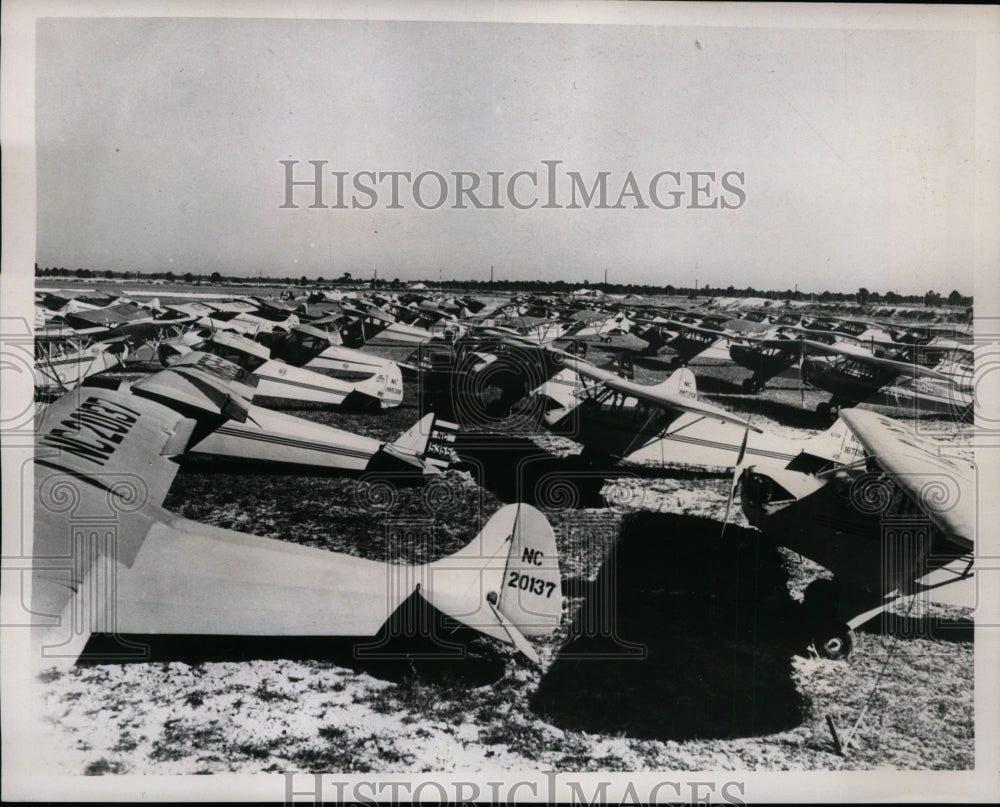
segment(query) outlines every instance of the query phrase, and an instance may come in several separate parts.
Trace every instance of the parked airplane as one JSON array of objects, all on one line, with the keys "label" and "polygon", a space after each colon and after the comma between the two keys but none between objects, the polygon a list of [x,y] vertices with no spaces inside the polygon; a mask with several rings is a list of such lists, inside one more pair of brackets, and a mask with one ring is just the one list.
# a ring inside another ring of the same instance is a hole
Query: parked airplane
[{"label": "parked airplane", "polygon": [[88,339],[71,338],[54,340],[35,339],[35,352],[34,383],[36,395],[46,397],[60,394],[77,386],[86,378],[122,365],[129,354],[128,345],[122,340],[102,342],[92,342]]},{"label": "parked airplane", "polygon": [[916,362],[905,362],[861,354],[837,345],[827,345],[810,340],[803,340],[804,349],[837,356],[834,361],[818,360],[811,356],[803,361],[803,379],[811,385],[832,394],[830,402],[822,402],[816,407],[819,414],[835,417],[840,410],[861,403],[898,407],[911,410],[915,415],[943,414],[964,419],[971,417],[973,401],[971,389],[943,372],[923,366]]},{"label": "parked airplane", "polygon": [[767,433],[719,407],[698,401],[694,373],[683,367],[657,385],[641,385],[573,356],[556,356],[564,368],[535,392],[542,398],[543,418],[547,425],[561,432],[569,430],[571,438],[583,444],[585,452],[610,459],[647,464],[717,468],[735,467],[743,454],[764,463],[783,465],[801,453],[829,462],[842,451],[845,438],[836,427],[806,440]]},{"label": "parked airplane", "polygon": [[[410,597],[420,599],[452,619],[517,648],[535,662],[539,657],[526,637],[549,634],[561,621],[562,592],[554,533],[543,515],[526,504],[512,504],[500,509],[466,548],[439,560],[417,565],[383,563],[214,527],[178,517],[161,507],[178,467],[170,457],[182,451],[196,425],[163,404],[119,391],[95,389],[63,396],[46,410],[37,439],[35,465],[35,516],[31,605],[36,659],[42,663],[75,662],[93,633],[127,636],[159,634],[253,636],[376,636]],[[78,524],[106,524],[111,513],[114,527],[78,529]]]},{"label": "parked airplane", "polygon": [[[256,396],[283,399],[299,402],[318,403],[350,408],[392,408],[402,403],[403,391],[401,372],[395,363],[364,355],[360,357],[348,355],[343,348],[336,354],[342,357],[347,356],[359,368],[361,362],[367,362],[374,371],[367,379],[351,382],[325,374],[307,364],[300,367],[272,357],[272,351],[263,345],[240,335],[223,331],[214,333],[210,338],[190,346],[180,343],[171,344],[170,350],[161,354],[167,364],[171,364],[190,350],[213,353],[257,375]],[[335,347],[331,345],[323,351]]]},{"label": "parked airplane", "polygon": [[280,463],[318,468],[326,472],[357,473],[388,470],[424,474],[436,474],[449,465],[449,458],[436,448],[454,438],[446,428],[437,426],[432,412],[391,443],[383,443],[373,438],[254,405],[253,401],[259,377],[216,355],[194,351],[183,356],[167,369],[132,383],[116,382],[113,387],[163,404],[196,421],[197,425],[184,453],[259,463]]},{"label": "parked airplane", "polygon": [[833,572],[835,581],[814,581],[806,591],[805,606],[810,614],[815,647],[826,658],[846,658],[854,644],[853,630],[904,596],[921,596],[929,600],[974,607],[974,592],[971,585],[977,512],[975,468],[970,461],[943,454],[943,446],[919,436],[899,422],[868,411],[853,409],[842,412],[840,417],[853,434],[862,454],[855,462],[814,473],[795,460],[784,469],[748,467],[740,478],[742,508],[749,521],[778,543],[811,559]]}]

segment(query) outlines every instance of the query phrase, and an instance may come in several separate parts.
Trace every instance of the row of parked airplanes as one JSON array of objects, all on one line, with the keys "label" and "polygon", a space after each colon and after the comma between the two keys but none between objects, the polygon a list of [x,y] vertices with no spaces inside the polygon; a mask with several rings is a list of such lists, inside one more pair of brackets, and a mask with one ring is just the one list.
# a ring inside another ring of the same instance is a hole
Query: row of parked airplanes
[{"label": "row of parked airplanes", "polygon": [[[972,351],[957,333],[847,333],[850,323],[760,321],[750,337],[747,316],[720,326],[707,312],[553,310],[523,299],[492,307],[470,298],[314,295],[303,301],[240,300],[161,305],[38,295],[36,390],[46,401],[36,443],[33,605],[40,659],[77,659],[91,633],[375,636],[406,601],[418,597],[452,619],[539,658],[528,637],[550,633],[562,618],[562,588],[554,533],[544,514],[525,502],[502,507],[467,547],[439,561],[421,565],[386,564],[214,527],[180,518],[161,507],[181,461],[194,455],[358,475],[388,474],[417,484],[456,463],[455,432],[490,427],[489,415],[517,412],[578,440],[595,469],[627,461],[731,471],[748,522],[781,544],[833,571],[836,584],[814,583],[805,592],[814,646],[821,655],[842,659],[852,651],[853,629],[907,596],[973,606],[973,556],[977,511],[975,466],[960,454],[887,416],[851,407],[878,383],[883,402],[951,416],[972,412]],[[783,362],[815,386],[820,376],[865,367],[869,387],[856,378],[833,392],[837,418],[830,428],[803,442],[766,431],[724,408],[699,400],[685,340],[702,343],[704,354],[726,342],[732,357],[756,350],[753,386]],[[400,405],[404,381],[418,384],[426,413],[396,440],[387,443],[280,411],[288,402],[367,412]],[[629,333],[644,339],[648,353],[670,346],[681,364],[656,385],[641,384],[628,377],[627,362],[603,368],[586,359],[587,337],[604,340]],[[101,370],[160,365],[129,380]],[[114,534],[78,529],[114,514]],[[73,508],[65,507],[67,484],[73,488]]]}]

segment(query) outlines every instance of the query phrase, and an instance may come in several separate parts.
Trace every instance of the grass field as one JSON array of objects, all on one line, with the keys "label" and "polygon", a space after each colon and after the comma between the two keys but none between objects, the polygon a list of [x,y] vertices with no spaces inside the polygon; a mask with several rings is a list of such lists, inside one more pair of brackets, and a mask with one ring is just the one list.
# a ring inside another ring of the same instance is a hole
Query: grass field
[{"label": "grass field", "polygon": [[[453,470],[425,485],[374,490],[355,479],[300,474],[220,472],[202,463],[183,468],[164,505],[182,516],[229,528],[376,559],[423,561],[446,555],[467,543],[491,514],[509,501],[530,501],[545,512],[556,531],[565,599],[563,624],[553,636],[535,643],[543,659],[537,669],[498,643],[441,625],[419,640],[215,640],[150,642],[153,661],[128,664],[99,664],[43,673],[39,680],[54,758],[63,772],[156,774],[278,771],[713,770],[968,769],[974,766],[972,614],[956,610],[893,615],[861,630],[849,662],[822,661],[807,652],[799,601],[805,584],[825,570],[771,543],[747,523],[736,505],[731,525],[720,535],[730,482],[728,477],[584,466],[573,441],[525,428],[459,438],[470,470]],[[739,385],[747,371],[720,366],[694,367],[703,398],[752,417],[756,426],[805,439],[828,425],[813,411],[822,395],[779,379],[759,396],[743,395]],[[315,407],[290,412],[390,441],[420,417],[420,394],[411,383],[401,408],[373,415],[347,415]],[[828,714],[847,732],[867,704],[848,756],[836,755],[826,721]],[[929,417],[920,428],[962,446],[968,442],[969,427]],[[636,361],[636,381],[651,383],[667,374],[663,356]],[[595,346],[590,359],[609,358],[620,342]],[[418,524],[407,542],[397,527]],[[413,654],[439,654],[437,659],[413,661]]]}]

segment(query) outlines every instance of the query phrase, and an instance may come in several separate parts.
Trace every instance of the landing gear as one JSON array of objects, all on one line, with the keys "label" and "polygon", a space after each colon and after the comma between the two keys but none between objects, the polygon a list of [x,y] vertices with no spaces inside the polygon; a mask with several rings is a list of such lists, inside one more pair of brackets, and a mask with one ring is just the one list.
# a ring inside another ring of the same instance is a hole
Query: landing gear
[{"label": "landing gear", "polygon": [[813,643],[820,656],[831,660],[846,660],[854,648],[854,631],[847,625],[843,623],[831,623],[814,632]]},{"label": "landing gear", "polygon": [[839,416],[840,407],[841,406],[832,401],[821,401],[816,407],[816,412],[822,417],[832,422]]},{"label": "landing gear", "polygon": [[742,388],[744,392],[753,394],[761,392],[766,384],[755,376],[743,380],[742,384]]},{"label": "landing gear", "polygon": [[821,657],[833,660],[845,660],[854,648],[854,630],[834,616],[838,612],[841,595],[841,586],[836,580],[818,579],[811,582],[805,590],[803,603],[810,630],[810,636],[816,650]]}]

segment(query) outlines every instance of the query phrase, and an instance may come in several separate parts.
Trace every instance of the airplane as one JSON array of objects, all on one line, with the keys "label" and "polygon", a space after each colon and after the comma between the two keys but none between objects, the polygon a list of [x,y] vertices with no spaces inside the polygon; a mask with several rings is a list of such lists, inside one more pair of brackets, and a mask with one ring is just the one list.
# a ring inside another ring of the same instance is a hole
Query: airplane
[{"label": "airplane", "polygon": [[807,384],[832,394],[831,401],[821,401],[815,409],[821,416],[834,417],[843,409],[861,403],[897,407],[911,410],[915,415],[940,414],[967,419],[971,416],[973,401],[971,386],[956,382],[955,377],[915,362],[907,362],[861,354],[840,345],[828,345],[810,340],[802,340],[803,349],[836,356],[833,361],[817,360],[811,356],[803,360],[802,375]]},{"label": "airplane", "polygon": [[804,354],[803,341],[809,335],[813,340],[829,344],[839,344],[845,351],[871,355],[870,351],[856,345],[847,338],[824,331],[815,331],[795,326],[783,326],[773,329],[771,334],[761,338],[746,335],[730,340],[729,355],[735,364],[752,371],[753,375],[742,382],[744,392],[753,393],[761,392],[769,381],[796,366],[801,369]]},{"label": "airplane", "polygon": [[345,344],[351,347],[358,348],[367,346],[392,347],[407,346],[411,348],[416,345],[430,341],[436,334],[426,328],[397,321],[393,317],[374,306],[365,306],[357,307],[342,303],[343,310],[355,318],[340,330]]},{"label": "airplane", "polygon": [[897,421],[869,411],[852,409],[841,412],[841,419],[854,436],[856,459],[838,467],[821,470],[802,468],[796,460],[784,468],[746,467],[739,478],[741,504],[748,521],[778,543],[823,565],[834,574],[833,581],[814,580],[804,594],[816,651],[825,658],[845,659],[853,649],[855,629],[905,596],[919,596],[931,601],[974,607],[973,556],[977,514],[975,466],[965,459],[944,455],[944,445],[920,436]]},{"label": "airplane", "polygon": [[835,426],[806,440],[767,432],[717,406],[698,401],[695,376],[688,368],[680,368],[656,385],[644,385],[625,379],[575,356],[555,354],[554,358],[563,368],[535,391],[546,426],[583,444],[585,454],[597,458],[652,465],[723,469],[736,467],[744,456],[755,457],[758,463],[783,465],[802,453],[828,462],[841,453],[848,436]]},{"label": "airplane", "polygon": [[723,319],[721,323],[714,319],[706,318],[700,325],[669,319],[665,324],[652,326],[657,330],[651,333],[652,327],[636,334],[649,343],[648,354],[655,344],[655,352],[665,345],[675,351],[671,366],[675,368],[685,365],[696,359],[704,361],[730,361],[731,357],[728,348],[733,338],[752,332],[759,332],[766,329],[766,325],[746,320]]},{"label": "airplane", "polygon": [[96,342],[84,338],[72,337],[68,339],[35,339],[34,385],[36,397],[45,397],[60,394],[77,386],[86,378],[123,365],[129,353],[129,347],[124,340]]},{"label": "airplane", "polygon": [[[257,376],[256,396],[330,405],[348,408],[394,408],[403,401],[402,376],[397,364],[363,354],[359,358],[342,350],[336,353],[342,360],[346,358],[351,368],[360,370],[363,365],[372,368],[374,373],[360,381],[347,381],[332,376],[306,365],[298,366],[272,357],[272,351],[262,344],[235,333],[220,331],[193,345],[176,342],[161,351],[161,360],[169,366],[192,350],[211,353],[228,360]],[[328,344],[323,353],[334,347]]]},{"label": "airplane", "polygon": [[415,598],[455,621],[516,648],[535,663],[540,658],[527,637],[549,634],[561,622],[562,596],[557,549],[552,528],[541,513],[524,503],[501,507],[466,547],[437,561],[420,564],[385,563],[211,526],[182,518],[161,507],[178,468],[172,457],[183,451],[196,424],[162,403],[118,390],[90,389],[62,396],[45,411],[36,441],[31,601],[33,656],[40,665],[71,664],[83,655],[91,634],[116,635],[124,655],[143,657],[144,647],[128,644],[126,637],[160,635],[371,637],[379,634],[400,608]]},{"label": "airplane", "polygon": [[574,314],[572,323],[559,337],[563,339],[577,339],[589,336],[600,337],[603,342],[611,342],[612,336],[625,334],[631,331],[635,323],[630,320],[622,313],[614,313],[597,311],[588,309]]},{"label": "airplane", "polygon": [[320,372],[335,377],[355,380],[375,376],[381,373],[392,374],[397,371],[391,361],[364,351],[346,347],[341,344],[339,334],[308,325],[297,325],[286,334],[262,334],[256,340],[271,350],[270,358],[282,361],[290,365]]},{"label": "airplane", "polygon": [[120,390],[161,403],[196,421],[197,425],[184,452],[184,456],[206,456],[238,461],[245,468],[247,462],[286,464],[342,474],[390,472],[398,476],[407,474],[436,475],[450,465],[450,459],[442,447],[454,440],[449,424],[437,421],[434,413],[428,414],[393,442],[383,443],[375,439],[252,404],[259,381],[258,376],[214,354],[191,351],[166,369],[131,383],[106,380],[94,381],[88,386]]}]

